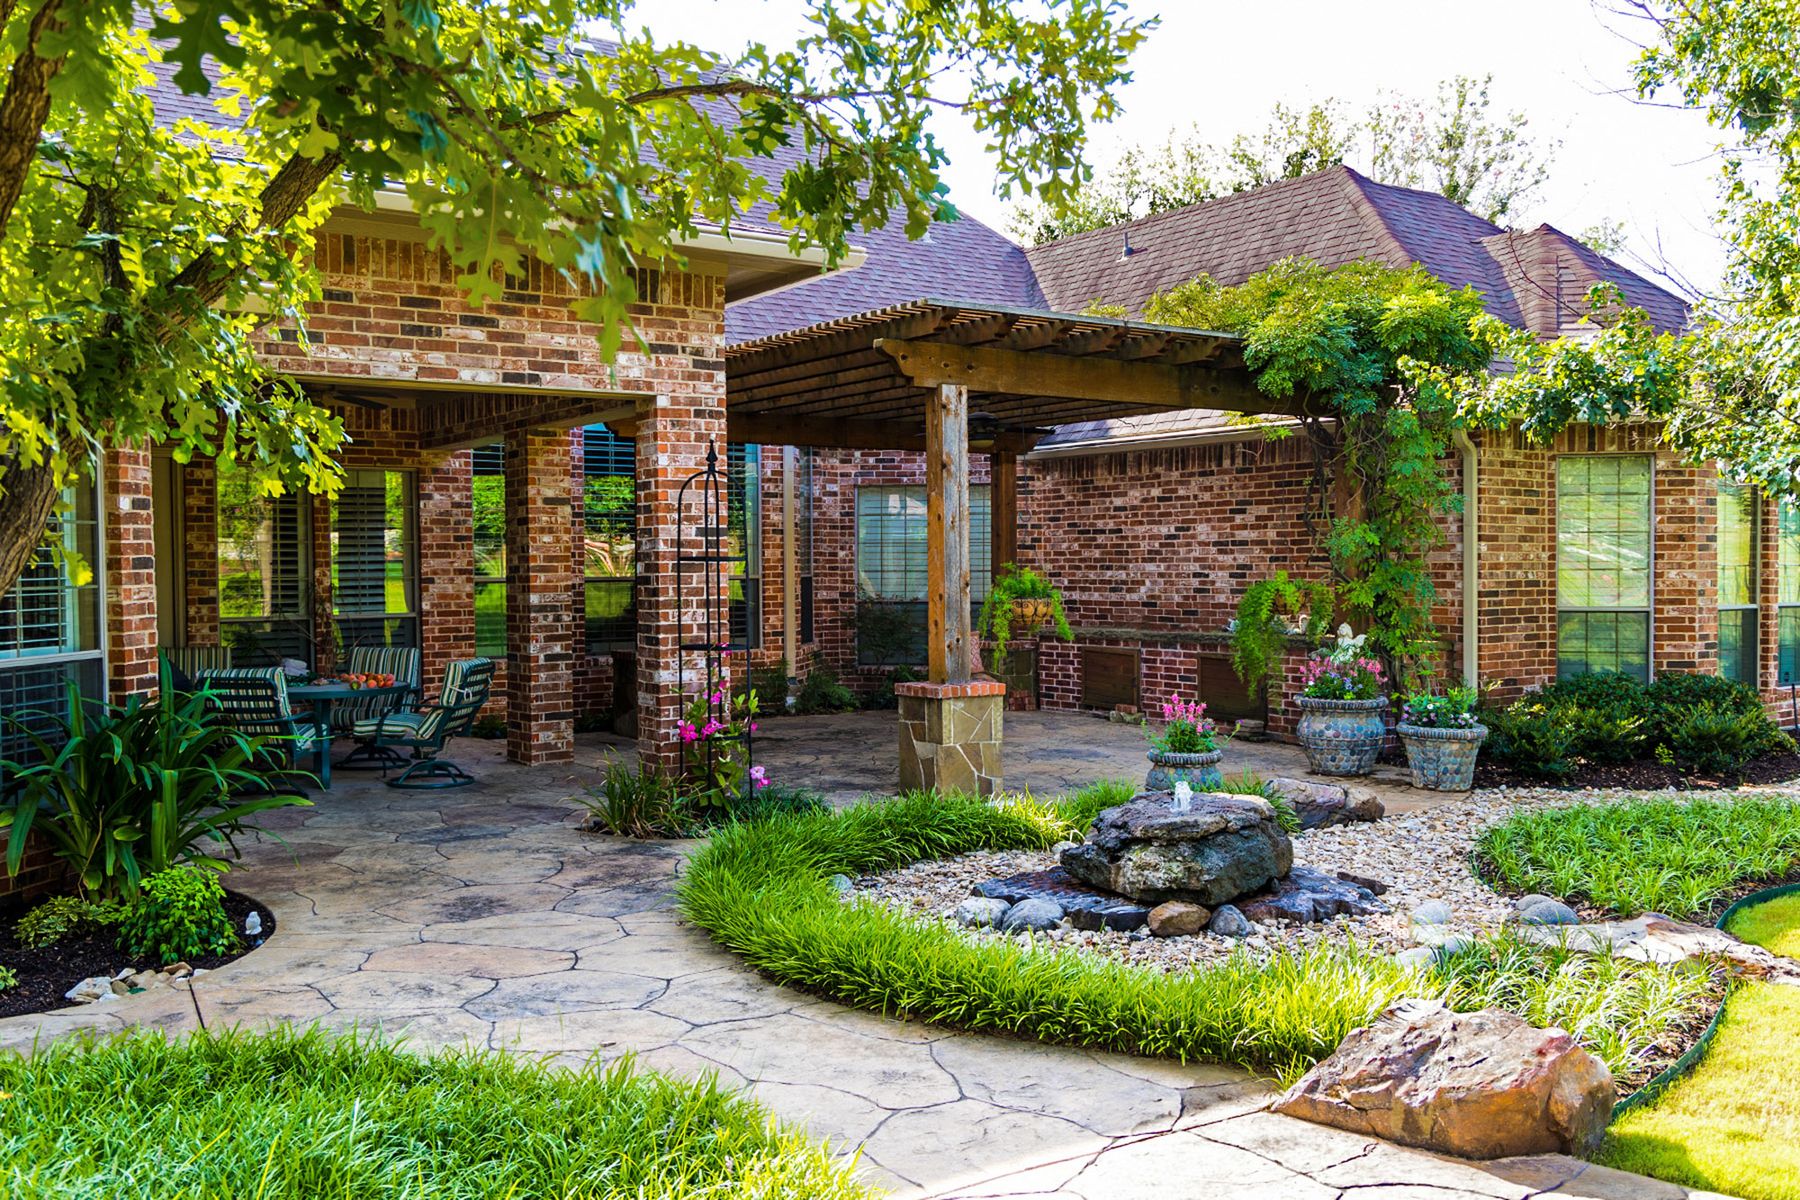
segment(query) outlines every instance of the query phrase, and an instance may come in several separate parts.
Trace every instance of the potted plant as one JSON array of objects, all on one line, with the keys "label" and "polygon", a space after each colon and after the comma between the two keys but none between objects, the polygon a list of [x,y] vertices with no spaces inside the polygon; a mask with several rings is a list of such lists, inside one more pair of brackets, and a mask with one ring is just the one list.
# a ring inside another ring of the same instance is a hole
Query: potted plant
[{"label": "potted plant", "polygon": [[1147,757],[1152,765],[1146,777],[1146,790],[1171,792],[1178,782],[1186,781],[1198,791],[1217,785],[1221,778],[1219,763],[1224,753],[1218,744],[1223,736],[1211,719],[1206,717],[1204,702],[1186,702],[1176,693],[1162,703],[1162,728],[1146,731],[1150,747]]},{"label": "potted plant", "polygon": [[1066,618],[1061,595],[1045,578],[1029,568],[1006,564],[992,582],[979,614],[978,633],[990,642],[995,656],[1004,655],[1008,641],[1015,637],[1029,637],[1047,626],[1052,627],[1059,639],[1072,640],[1072,631]]},{"label": "potted plant", "polygon": [[1396,732],[1404,745],[1415,786],[1431,790],[1466,791],[1471,787],[1479,750],[1489,731],[1476,720],[1475,709],[1480,694],[1475,687],[1450,687],[1440,694],[1428,691],[1406,697]]},{"label": "potted plant", "polygon": [[1366,775],[1372,770],[1386,736],[1385,713],[1389,700],[1384,693],[1385,677],[1381,664],[1365,652],[1366,635],[1352,635],[1349,625],[1341,625],[1335,643],[1315,652],[1302,670],[1303,689],[1296,701],[1302,713],[1296,732],[1314,773],[1339,776]]}]

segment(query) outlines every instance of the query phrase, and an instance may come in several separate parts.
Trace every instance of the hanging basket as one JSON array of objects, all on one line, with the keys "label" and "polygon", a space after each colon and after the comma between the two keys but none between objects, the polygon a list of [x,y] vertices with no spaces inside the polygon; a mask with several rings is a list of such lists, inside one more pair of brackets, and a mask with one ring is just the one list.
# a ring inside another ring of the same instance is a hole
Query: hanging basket
[{"label": "hanging basket", "polygon": [[1047,598],[1020,598],[1013,601],[1011,607],[1011,635],[1016,638],[1032,636],[1040,629],[1054,621],[1055,612],[1052,601]]}]

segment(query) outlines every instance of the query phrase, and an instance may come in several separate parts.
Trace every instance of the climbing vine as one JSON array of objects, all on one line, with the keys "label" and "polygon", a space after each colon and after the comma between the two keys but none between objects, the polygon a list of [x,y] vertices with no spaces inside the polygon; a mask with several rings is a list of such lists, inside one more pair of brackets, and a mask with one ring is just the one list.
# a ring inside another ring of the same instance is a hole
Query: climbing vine
[{"label": "climbing vine", "polygon": [[1278,570],[1272,577],[1251,583],[1242,596],[1232,630],[1232,666],[1252,697],[1260,695],[1285,650],[1288,638],[1298,629],[1311,641],[1321,640],[1330,626],[1334,608],[1333,588],[1320,580],[1293,580],[1285,570]]}]

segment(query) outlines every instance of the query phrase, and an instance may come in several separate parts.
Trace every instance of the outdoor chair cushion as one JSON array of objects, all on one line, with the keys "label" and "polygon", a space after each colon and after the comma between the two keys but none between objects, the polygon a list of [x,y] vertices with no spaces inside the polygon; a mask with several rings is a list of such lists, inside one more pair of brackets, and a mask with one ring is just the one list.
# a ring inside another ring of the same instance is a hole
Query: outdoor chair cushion
[{"label": "outdoor chair cushion", "polygon": [[[417,688],[421,682],[421,651],[415,648],[380,646],[355,646],[350,649],[345,669],[352,673],[393,675],[398,683]],[[360,727],[364,721],[418,702],[416,695],[388,694],[353,698],[340,701],[333,706],[331,717],[333,727],[340,732],[349,731],[361,737]]]},{"label": "outdoor chair cushion", "polygon": [[358,718],[353,727],[353,735],[359,739],[373,739],[379,736],[412,740],[426,740],[434,736],[443,718],[443,709],[432,708],[424,711],[407,711],[390,713],[383,717]]},{"label": "outdoor chair cushion", "polygon": [[288,696],[286,675],[279,667],[263,668],[232,668],[203,671],[196,681],[196,686],[204,688],[210,680],[261,680],[269,682],[271,690],[267,701],[254,696],[214,693],[214,701],[222,712],[252,735],[277,735],[287,738],[295,751],[303,751],[317,746],[318,736],[316,726],[309,717],[295,713]]}]

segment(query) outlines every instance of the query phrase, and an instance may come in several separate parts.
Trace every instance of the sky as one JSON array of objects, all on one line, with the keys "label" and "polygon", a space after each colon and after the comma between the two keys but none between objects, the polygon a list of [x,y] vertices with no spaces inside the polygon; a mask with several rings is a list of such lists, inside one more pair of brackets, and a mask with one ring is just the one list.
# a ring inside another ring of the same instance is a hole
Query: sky
[{"label": "sky", "polygon": [[[1124,111],[1111,125],[1094,127],[1089,160],[1101,167],[1132,143],[1161,143],[1173,130],[1195,125],[1203,138],[1219,141],[1262,128],[1275,102],[1296,106],[1336,97],[1358,111],[1384,90],[1428,97],[1446,76],[1492,74],[1496,110],[1526,112],[1534,137],[1562,142],[1549,181],[1512,223],[1523,228],[1547,221],[1575,235],[1605,219],[1627,227],[1626,263],[1647,274],[1666,268],[1704,288],[1716,280],[1723,251],[1710,221],[1717,205],[1717,136],[1696,113],[1635,101],[1629,70],[1637,48],[1622,35],[1643,36],[1580,0],[1233,0],[1129,0],[1134,15],[1160,15],[1161,23],[1131,59],[1135,78],[1117,93]],[[773,45],[790,42],[803,31],[804,0],[643,0],[630,17],[664,39],[680,38],[728,53],[755,39]],[[950,114],[934,130],[952,159],[946,174],[954,203],[976,218],[1004,231],[1012,205],[996,196],[993,166],[979,137]]]}]

